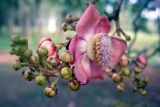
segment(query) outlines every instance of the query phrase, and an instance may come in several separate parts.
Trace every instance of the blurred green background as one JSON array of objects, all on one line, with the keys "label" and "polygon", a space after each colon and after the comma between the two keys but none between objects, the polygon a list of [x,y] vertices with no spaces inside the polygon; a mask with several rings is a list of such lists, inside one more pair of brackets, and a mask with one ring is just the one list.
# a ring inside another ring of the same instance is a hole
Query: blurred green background
[{"label": "blurred green background", "polygon": [[[8,54],[10,49],[10,38],[15,35],[19,35],[29,39],[29,48],[35,51],[39,40],[42,36],[46,35],[52,38],[55,43],[64,42],[66,37],[70,37],[74,36],[75,32],[71,31],[64,32],[61,28],[61,23],[63,23],[67,14],[73,14],[77,16],[80,16],[87,6],[88,0],[1,0],[0,3],[0,85],[0,107],[68,107],[160,107],[160,88],[159,84],[160,76],[159,74],[160,70],[160,0],[124,0],[122,6],[120,17],[120,23],[122,28],[127,34],[131,36],[131,40],[128,44],[131,56],[133,56],[140,52],[145,52],[149,57],[149,66],[145,69],[144,74],[148,75],[150,79],[149,85],[147,88],[148,94],[146,97],[142,97],[138,94],[132,93],[130,87],[123,93],[119,93],[116,89],[116,85],[109,80],[99,81],[94,81],[83,87],[77,92],[71,92],[67,87],[66,82],[62,80],[58,87],[58,95],[53,98],[47,98],[43,93],[43,87],[38,86],[33,82],[29,82],[22,79],[20,71],[16,72],[13,70],[10,64],[14,61],[14,58]],[[102,16],[104,16],[107,14],[110,16],[117,7],[117,0],[98,0],[96,6]],[[114,22],[111,22],[112,26],[112,31],[109,33],[112,34],[115,29]],[[130,46],[134,40],[136,41]]]}]

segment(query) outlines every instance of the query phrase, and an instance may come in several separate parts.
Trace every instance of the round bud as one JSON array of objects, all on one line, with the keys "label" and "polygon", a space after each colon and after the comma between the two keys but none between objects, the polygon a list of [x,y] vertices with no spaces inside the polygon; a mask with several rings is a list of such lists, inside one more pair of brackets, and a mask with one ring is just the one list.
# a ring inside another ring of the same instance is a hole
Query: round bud
[{"label": "round bud", "polygon": [[142,89],[140,91],[141,96],[146,96],[147,94],[146,90]]},{"label": "round bud", "polygon": [[146,54],[142,53],[138,55],[136,61],[137,66],[138,66],[142,69],[144,69],[146,66],[148,62],[148,56],[147,58]]},{"label": "round bud", "polygon": [[134,69],[135,73],[141,73],[142,71],[142,70],[139,66],[135,66]]},{"label": "round bud", "polygon": [[41,48],[39,48],[38,51],[38,55],[43,56],[47,56],[48,52],[47,48],[43,47]]},{"label": "round bud", "polygon": [[121,58],[118,64],[120,67],[126,67],[128,64],[128,59],[127,55],[124,54]]},{"label": "round bud", "polygon": [[18,46],[14,47],[13,49],[15,52],[19,52],[21,50],[20,47],[16,47]]},{"label": "round bud", "polygon": [[41,74],[39,75],[35,78],[35,80],[37,85],[44,85],[45,84],[47,80],[46,77]]},{"label": "round bud", "polygon": [[137,92],[138,90],[138,88],[134,86],[133,88],[133,92]]},{"label": "round bud", "polygon": [[31,57],[31,61],[34,63],[38,63],[39,59],[39,57],[37,53],[36,53],[32,56]]},{"label": "round bud", "polygon": [[72,77],[72,69],[68,67],[65,67],[61,69],[60,73],[61,77],[63,77],[65,79],[71,79]]},{"label": "round bud", "polygon": [[57,93],[57,89],[56,88],[46,87],[44,90],[44,94],[48,97],[52,97],[56,95]]},{"label": "round bud", "polygon": [[128,69],[127,67],[123,69],[123,75],[126,76],[130,76],[131,72],[129,69],[129,67]]},{"label": "round bud", "polygon": [[73,61],[73,57],[71,53],[68,51],[66,52],[65,52],[62,54],[60,59],[65,63],[69,63]]},{"label": "round bud", "polygon": [[69,82],[68,86],[70,90],[75,91],[79,90],[80,86],[80,82],[77,80],[73,80]]},{"label": "round bud", "polygon": [[53,68],[57,66],[58,66],[59,62],[57,61],[59,60],[53,59],[49,60],[48,62]]},{"label": "round bud", "polygon": [[40,48],[44,47],[47,48],[48,52],[48,55],[46,56],[52,56],[56,54],[57,53],[57,49],[55,45],[55,44],[50,41],[46,41],[42,42],[42,44],[40,46]]},{"label": "round bud", "polygon": [[13,67],[15,71],[16,69],[16,71],[20,69],[21,65],[19,61],[17,61],[13,63]]},{"label": "round bud", "polygon": [[26,58],[27,57],[28,58],[32,56],[32,51],[29,49],[27,49],[24,54]]},{"label": "round bud", "polygon": [[57,49],[62,49],[62,48],[64,45],[64,43],[60,43],[56,45]]},{"label": "round bud", "polygon": [[113,73],[112,76],[112,80],[116,82],[119,82],[121,80],[121,76],[117,73]]},{"label": "round bud", "polygon": [[117,90],[121,92],[124,92],[125,90],[124,85],[118,84],[117,86]]},{"label": "round bud", "polygon": [[34,79],[35,77],[30,70],[25,70],[27,71],[23,71],[22,74],[23,78],[26,80],[30,81]]},{"label": "round bud", "polygon": [[129,36],[125,36],[125,39],[128,41],[132,40],[131,39],[131,37]]},{"label": "round bud", "polygon": [[66,31],[67,31],[67,25],[68,27],[67,23],[62,23],[62,25],[61,25],[63,30]]}]

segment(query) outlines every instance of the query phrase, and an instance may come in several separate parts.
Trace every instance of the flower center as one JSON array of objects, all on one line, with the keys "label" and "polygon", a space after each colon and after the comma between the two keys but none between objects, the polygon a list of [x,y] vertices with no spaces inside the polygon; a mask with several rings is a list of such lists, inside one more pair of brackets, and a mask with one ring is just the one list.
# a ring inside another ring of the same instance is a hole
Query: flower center
[{"label": "flower center", "polygon": [[100,34],[93,35],[95,36],[88,41],[87,52],[88,57],[92,60],[98,61],[96,62],[101,66],[104,71],[107,69],[111,69],[112,68],[110,63],[112,59],[111,58],[111,41],[110,37],[105,35],[105,34],[100,33]]}]

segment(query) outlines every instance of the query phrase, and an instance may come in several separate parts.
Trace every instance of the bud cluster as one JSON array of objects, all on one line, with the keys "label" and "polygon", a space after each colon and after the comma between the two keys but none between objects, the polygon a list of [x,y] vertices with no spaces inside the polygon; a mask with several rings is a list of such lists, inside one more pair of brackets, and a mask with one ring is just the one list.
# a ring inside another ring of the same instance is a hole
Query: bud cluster
[{"label": "bud cluster", "polygon": [[[48,86],[44,89],[44,94],[49,97],[52,97],[56,95],[58,91],[58,90],[56,87],[57,84],[60,78],[68,80],[68,88],[73,91],[77,91],[80,87],[80,82],[76,79],[74,75],[73,68],[70,64],[72,61],[73,63],[73,58],[72,54],[68,51],[65,51],[61,54],[60,55],[58,51],[64,46],[65,43],[56,45],[52,42],[51,38],[47,37],[42,37],[40,41],[39,42],[38,47],[36,53],[31,54],[33,53],[32,52],[29,48],[28,50],[28,43],[26,39],[23,39],[18,36],[15,36],[11,41],[11,48],[12,46],[11,54],[17,55],[19,57],[18,61],[17,59],[13,65],[13,68],[16,70],[23,68],[22,76],[25,80],[30,81],[34,80],[37,85],[42,86],[47,84],[48,82]],[[54,81],[49,81],[52,80]]]},{"label": "bud cluster", "polygon": [[125,54],[122,56],[118,64],[118,66],[116,66],[114,70],[111,71],[111,73],[108,73],[109,77],[111,77],[113,81],[117,84],[117,90],[121,92],[125,91],[125,85],[127,85],[127,80],[132,81],[133,85],[132,88],[133,86],[133,92],[135,92],[139,91],[142,96],[145,96],[147,93],[145,89],[148,83],[148,78],[146,77],[141,77],[141,74],[143,70],[146,66],[148,61],[147,56],[143,53],[142,53],[137,56],[136,60],[134,60],[134,63],[130,63],[130,61],[127,55]]}]

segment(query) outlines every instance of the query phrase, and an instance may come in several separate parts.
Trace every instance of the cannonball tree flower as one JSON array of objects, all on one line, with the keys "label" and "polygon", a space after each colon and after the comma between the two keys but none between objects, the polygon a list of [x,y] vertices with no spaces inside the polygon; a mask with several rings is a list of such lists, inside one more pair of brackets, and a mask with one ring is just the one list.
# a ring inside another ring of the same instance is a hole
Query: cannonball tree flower
[{"label": "cannonball tree flower", "polygon": [[108,35],[109,32],[111,28],[111,26],[107,17],[104,17],[100,16],[98,10],[91,4],[90,3],[88,7],[85,11],[78,22],[76,26],[76,30],[77,36],[73,37],[69,45],[69,49],[72,54],[74,58],[73,64],[74,68],[74,72],[76,77],[81,83],[82,84],[86,84],[89,80],[94,79],[103,79],[103,72],[109,69],[111,70],[116,66],[119,61],[121,57],[125,52],[126,48],[126,42],[120,38],[109,36]]},{"label": "cannonball tree flower", "polygon": [[58,57],[58,52],[56,47],[54,43],[52,42],[51,38],[45,36],[41,38],[38,45],[38,48],[42,48],[43,47],[47,48],[48,52],[48,60],[50,60],[56,58],[56,60],[59,56]]}]

